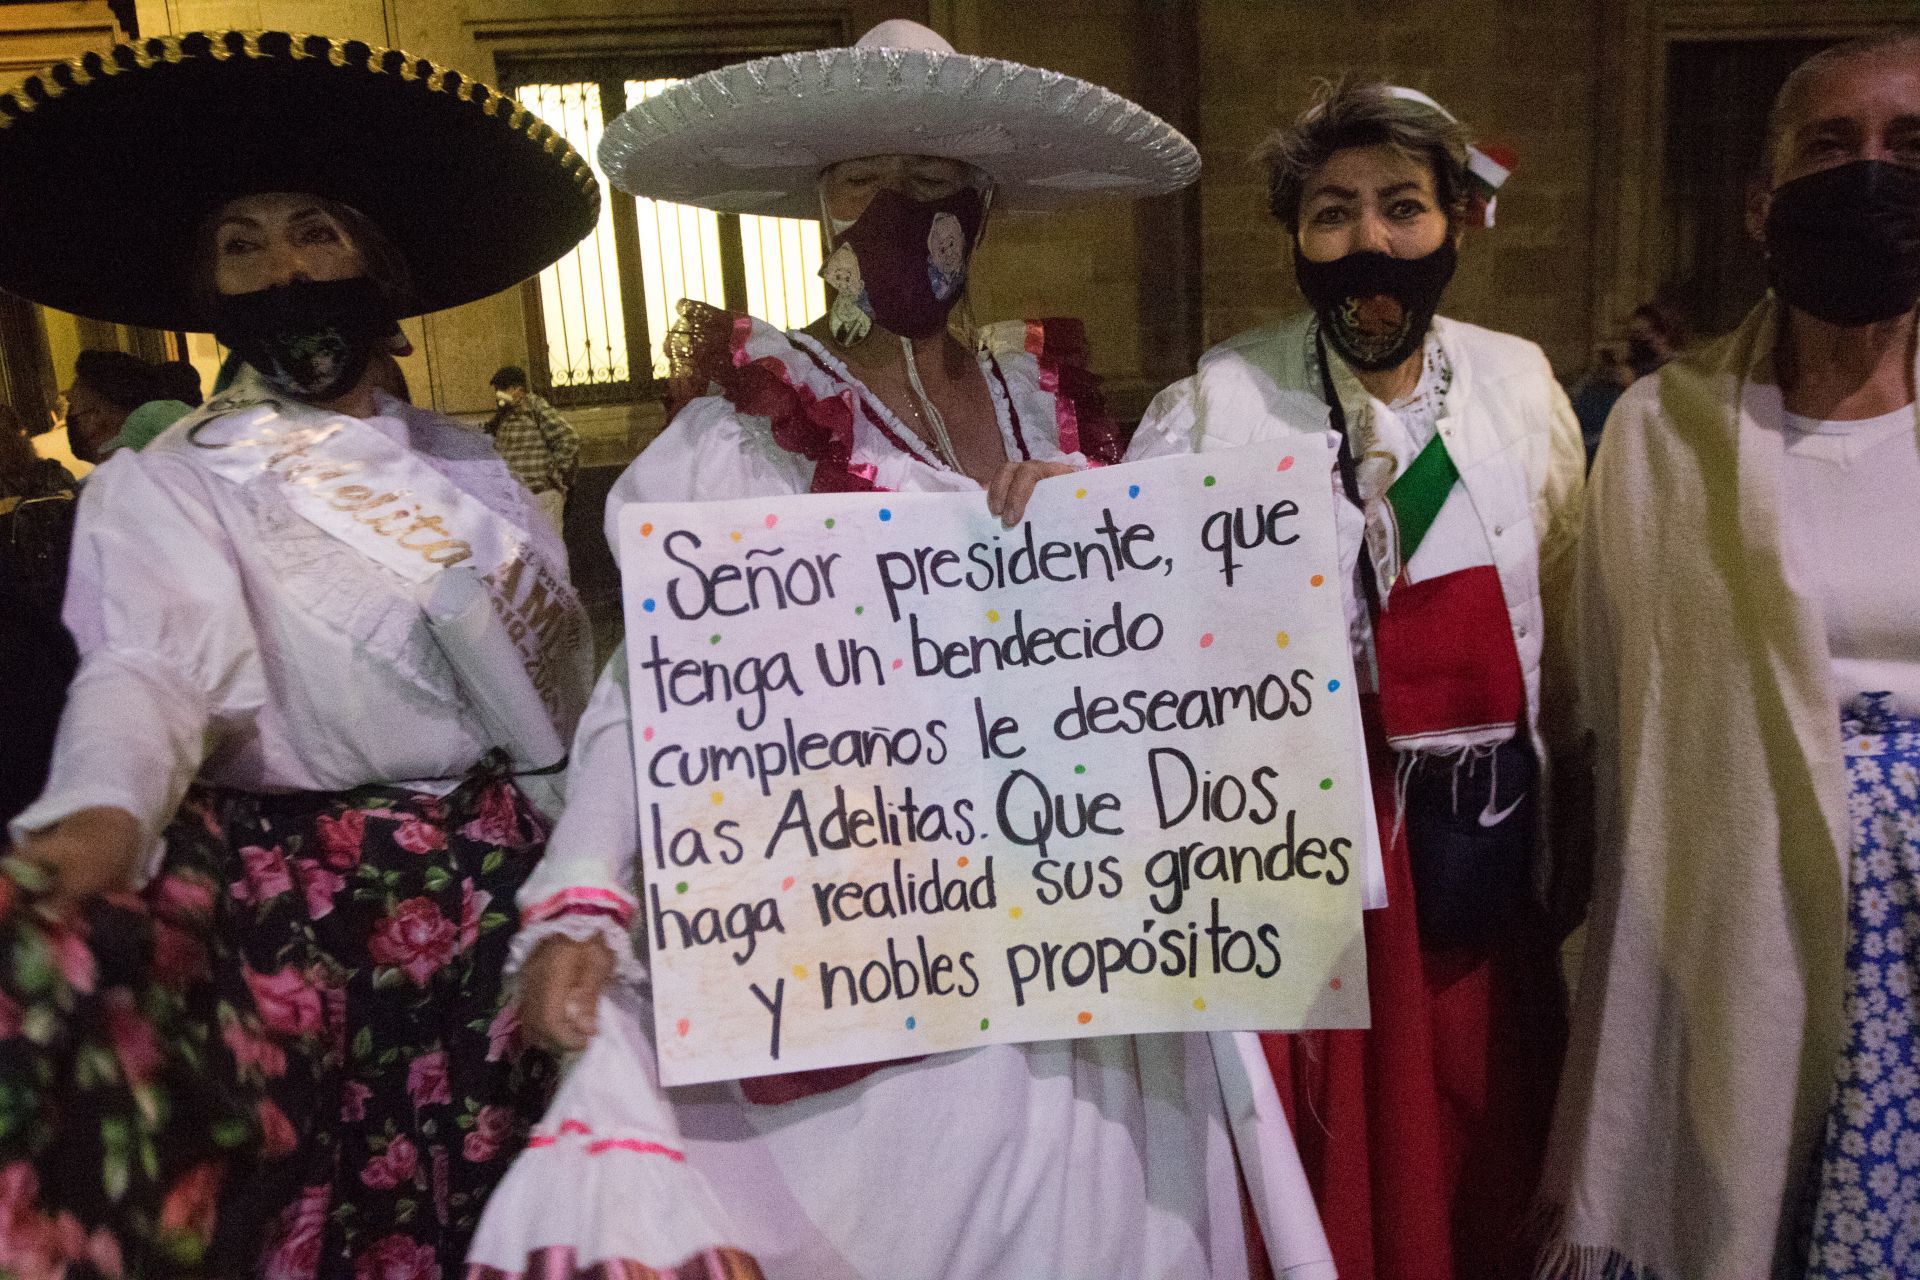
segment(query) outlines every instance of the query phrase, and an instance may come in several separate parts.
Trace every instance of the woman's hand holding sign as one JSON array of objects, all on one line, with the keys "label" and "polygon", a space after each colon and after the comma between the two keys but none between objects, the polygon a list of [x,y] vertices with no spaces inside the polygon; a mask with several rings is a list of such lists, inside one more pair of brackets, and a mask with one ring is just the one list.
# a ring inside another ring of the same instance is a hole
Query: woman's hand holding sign
[{"label": "woman's hand holding sign", "polygon": [[567,1052],[583,1050],[598,1031],[598,1001],[615,968],[615,956],[599,938],[580,940],[555,935],[540,944],[522,970],[518,1000],[522,1027],[535,1042]]},{"label": "woman's hand holding sign", "polygon": [[987,500],[990,513],[1000,517],[1004,526],[1010,529],[1020,523],[1036,485],[1042,480],[1071,473],[1076,469],[1068,463],[1028,460],[1019,462],[1008,461],[997,473],[988,488]]}]

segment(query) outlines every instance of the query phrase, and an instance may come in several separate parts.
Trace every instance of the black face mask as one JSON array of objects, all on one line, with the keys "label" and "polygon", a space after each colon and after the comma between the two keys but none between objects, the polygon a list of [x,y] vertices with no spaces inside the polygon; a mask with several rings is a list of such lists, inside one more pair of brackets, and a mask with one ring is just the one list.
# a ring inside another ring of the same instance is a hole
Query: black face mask
[{"label": "black face mask", "polygon": [[1920,299],[1920,169],[1881,161],[1856,161],[1812,173],[1784,184],[1774,190],[1764,232],[1769,280],[1780,299],[1820,319],[1842,326],[1862,326],[1895,318],[1911,310]]},{"label": "black face mask", "polygon": [[1317,315],[1328,342],[1350,366],[1367,372],[1395,368],[1420,348],[1458,259],[1451,237],[1436,250],[1422,258],[1398,258],[1376,251],[1360,251],[1326,262],[1312,262],[1295,247],[1294,257],[1296,281]]},{"label": "black face mask", "polygon": [[1658,369],[1663,362],[1661,353],[1651,341],[1641,338],[1629,337],[1626,341],[1626,363],[1636,376],[1644,376]]},{"label": "black face mask", "polygon": [[216,308],[215,337],[258,371],[273,388],[304,401],[332,400],[352,389],[364,374],[376,348],[395,327],[392,311],[377,283],[364,277],[324,282],[300,281],[243,294],[219,296]]}]

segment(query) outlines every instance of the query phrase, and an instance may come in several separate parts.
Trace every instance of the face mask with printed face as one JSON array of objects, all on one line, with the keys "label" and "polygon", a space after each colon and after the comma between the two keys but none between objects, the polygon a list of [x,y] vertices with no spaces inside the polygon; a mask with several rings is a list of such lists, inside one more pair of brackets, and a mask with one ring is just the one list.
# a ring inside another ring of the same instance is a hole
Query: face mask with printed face
[{"label": "face mask with printed face", "polygon": [[1773,193],[1763,235],[1770,283],[1780,299],[1820,319],[1842,326],[1862,326],[1895,318],[1911,310],[1920,299],[1920,169],[1883,161],[1856,161],[1809,174],[1779,186]]},{"label": "face mask with printed face", "polygon": [[216,301],[215,336],[279,391],[306,401],[327,401],[343,395],[359,382],[377,349],[396,322],[379,286],[365,276],[335,281],[299,281],[242,294],[220,296]]},{"label": "face mask with printed face", "polygon": [[877,192],[861,215],[850,223],[831,222],[835,245],[820,274],[836,291],[834,323],[837,334],[843,326],[857,330],[858,324],[841,314],[849,305],[896,335],[918,339],[940,333],[963,290],[971,254],[984,219],[985,203],[980,191],[970,186],[942,199],[922,202],[888,188]]},{"label": "face mask with printed face", "polygon": [[1437,249],[1421,258],[1398,258],[1376,251],[1359,251],[1325,262],[1312,262],[1296,247],[1293,255],[1296,278],[1304,296],[1318,316],[1327,341],[1352,368],[1371,371],[1395,368],[1420,348],[1456,264],[1456,249],[1450,237]]}]

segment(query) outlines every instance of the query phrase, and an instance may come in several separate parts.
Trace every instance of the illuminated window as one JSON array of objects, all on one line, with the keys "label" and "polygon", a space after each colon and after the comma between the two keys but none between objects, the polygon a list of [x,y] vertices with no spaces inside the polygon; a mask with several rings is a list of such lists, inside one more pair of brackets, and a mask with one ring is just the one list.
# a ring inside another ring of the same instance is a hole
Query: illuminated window
[{"label": "illuminated window", "polygon": [[818,221],[728,214],[624,195],[607,184],[596,154],[606,123],[623,110],[679,81],[673,77],[633,77],[612,66],[579,66],[565,79],[537,65],[515,90],[518,101],[563,135],[593,166],[604,196],[599,226],[577,248],[529,284],[529,313],[543,339],[533,357],[534,373],[558,404],[608,402],[645,397],[667,370],[662,346],[680,299],[691,298],[752,315],[780,328],[801,327],[826,310],[824,286],[818,275],[823,255]]}]

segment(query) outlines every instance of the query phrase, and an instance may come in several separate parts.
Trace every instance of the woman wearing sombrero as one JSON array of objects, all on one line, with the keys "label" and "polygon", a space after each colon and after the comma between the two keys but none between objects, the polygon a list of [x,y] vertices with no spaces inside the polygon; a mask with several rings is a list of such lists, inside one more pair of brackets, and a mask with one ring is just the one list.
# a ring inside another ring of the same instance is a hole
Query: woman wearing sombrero
[{"label": "woman wearing sombrero", "polygon": [[[1207,1037],[1175,1035],[1000,1046],[909,1061],[668,1090],[659,1085],[647,978],[627,932],[639,906],[634,749],[623,657],[614,657],[581,724],[568,780],[572,801],[541,868],[523,890],[521,1019],[529,1032],[584,1054],[488,1210],[471,1257],[470,1277],[691,1274],[821,1279],[1246,1277],[1251,1264],[1232,1129],[1241,1120],[1254,1200],[1274,1251],[1290,1263],[1325,1259],[1325,1246],[1283,1122],[1263,1133],[1225,1100]],[[1141,108],[1093,84],[1012,63],[957,54],[930,30],[898,20],[874,29],[857,46],[762,59],[689,79],[610,125],[600,156],[615,184],[640,194],[732,211],[823,217],[831,242],[823,273],[837,296],[828,315],[794,333],[692,307],[673,342],[696,396],[620,480],[608,505],[859,490],[978,492],[1011,525],[1041,478],[1115,458],[1114,436],[1051,328],[1021,325],[958,336],[949,322],[990,208],[1047,209],[1095,197],[1134,198],[1175,190],[1196,177],[1198,158],[1185,138]]]},{"label": "woman wearing sombrero", "polygon": [[0,1273],[431,1276],[457,1267],[482,1203],[542,1101],[537,1059],[522,1054],[501,1001],[513,896],[541,853],[548,823],[515,776],[556,765],[588,690],[586,635],[561,546],[483,437],[378,390],[397,320],[498,292],[557,258],[595,223],[599,190],[579,156],[506,98],[407,54],[318,37],[224,31],[148,41],[52,68],[0,101],[0,285],[51,306],[118,323],[215,332],[245,363],[228,389],[137,453],[125,450],[94,472],[81,502],[64,616],[82,651],[45,792],[16,819],[0,904]]}]

